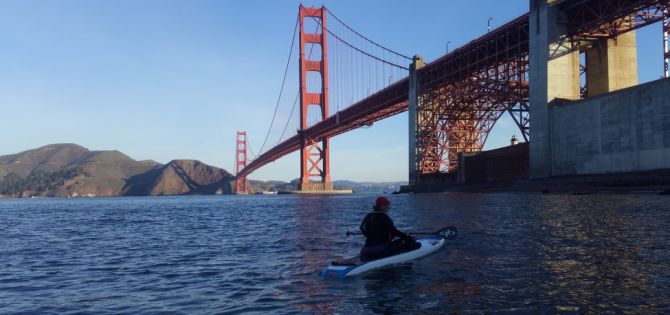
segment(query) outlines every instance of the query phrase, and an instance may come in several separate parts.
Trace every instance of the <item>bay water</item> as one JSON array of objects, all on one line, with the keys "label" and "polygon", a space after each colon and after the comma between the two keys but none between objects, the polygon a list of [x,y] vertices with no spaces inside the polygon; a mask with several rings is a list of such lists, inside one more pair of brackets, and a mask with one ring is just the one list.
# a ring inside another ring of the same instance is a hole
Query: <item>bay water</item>
[{"label": "bay water", "polygon": [[0,313],[69,314],[251,313],[268,314],[491,314],[670,313],[670,197],[650,195],[587,195],[516,193],[473,194],[445,193],[388,196],[391,201],[390,215],[401,230],[432,231],[451,224],[459,229],[459,237],[436,253],[416,261],[345,279],[325,279],[319,274],[331,260],[356,255],[364,240],[359,236],[346,236],[346,231],[356,231],[364,215],[371,210],[375,195],[321,196],[282,195],[10,199],[0,200]]}]

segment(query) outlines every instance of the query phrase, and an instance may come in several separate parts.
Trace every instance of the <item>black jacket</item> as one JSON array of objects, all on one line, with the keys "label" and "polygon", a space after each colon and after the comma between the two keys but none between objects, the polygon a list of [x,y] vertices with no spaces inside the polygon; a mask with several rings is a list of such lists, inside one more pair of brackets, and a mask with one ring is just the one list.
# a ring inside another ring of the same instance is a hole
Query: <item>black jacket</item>
[{"label": "black jacket", "polygon": [[360,229],[366,238],[365,246],[375,246],[384,244],[390,242],[395,237],[406,237],[407,235],[396,228],[390,218],[386,213],[379,211],[373,211],[375,212],[368,213],[360,225]]}]

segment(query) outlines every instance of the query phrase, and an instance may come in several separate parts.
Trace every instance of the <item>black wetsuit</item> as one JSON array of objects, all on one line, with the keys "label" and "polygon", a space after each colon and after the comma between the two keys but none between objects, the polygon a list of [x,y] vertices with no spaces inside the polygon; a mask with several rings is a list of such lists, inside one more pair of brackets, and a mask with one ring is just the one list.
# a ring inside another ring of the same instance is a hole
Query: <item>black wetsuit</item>
[{"label": "black wetsuit", "polygon": [[407,235],[400,231],[395,227],[393,222],[386,213],[379,211],[374,211],[367,214],[360,225],[360,229],[366,237],[365,246],[375,246],[388,243],[395,237],[404,237]]},{"label": "black wetsuit", "polygon": [[[394,226],[393,222],[386,213],[379,211],[368,213],[361,223],[360,228],[362,232],[366,237],[365,245],[360,253],[362,259],[367,260],[380,258],[392,255],[404,251],[418,248],[419,244],[415,242],[413,238],[407,234],[400,231]],[[393,241],[394,237],[401,238]]]}]

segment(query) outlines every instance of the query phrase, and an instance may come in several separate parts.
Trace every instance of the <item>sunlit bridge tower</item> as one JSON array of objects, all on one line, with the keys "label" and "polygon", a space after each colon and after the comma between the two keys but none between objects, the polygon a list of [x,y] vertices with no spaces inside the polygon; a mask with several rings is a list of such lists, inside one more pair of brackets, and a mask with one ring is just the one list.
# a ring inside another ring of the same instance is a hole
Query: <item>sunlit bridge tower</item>
[{"label": "sunlit bridge tower", "polygon": [[247,175],[237,176],[241,170],[245,168],[247,164],[247,140],[246,131],[237,131],[236,144],[236,177],[237,175],[236,184],[236,194],[248,194],[248,184],[246,176]]},{"label": "sunlit bridge tower", "polygon": [[668,35],[670,32],[670,10],[666,7],[663,11],[663,37],[664,59],[664,77],[669,79],[670,75],[669,71],[670,55],[670,44]]},{"label": "sunlit bridge tower", "polygon": [[[329,116],[328,101],[328,70],[326,37],[327,37],[325,8],[307,8],[301,5],[299,9],[300,33],[299,39],[300,51],[300,132],[300,153],[301,168],[299,190],[304,191],[332,191],[333,187],[330,175],[329,150],[329,139],[308,137],[303,131],[319,121],[308,121],[308,117],[318,116],[322,122]],[[318,25],[316,33],[305,32],[305,20],[314,22]],[[319,111],[317,115],[308,115],[314,110]],[[305,55],[309,48],[309,55]]]}]

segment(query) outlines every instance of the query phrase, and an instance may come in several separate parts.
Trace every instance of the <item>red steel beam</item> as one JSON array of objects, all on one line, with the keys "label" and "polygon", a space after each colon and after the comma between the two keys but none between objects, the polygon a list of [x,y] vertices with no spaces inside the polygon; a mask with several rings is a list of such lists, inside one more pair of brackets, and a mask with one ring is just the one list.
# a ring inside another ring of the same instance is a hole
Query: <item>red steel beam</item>
[{"label": "red steel beam", "polygon": [[[405,78],[379,91],[303,131],[303,135],[313,138],[329,138],[360,127],[371,125],[375,122],[406,111],[408,106],[409,79]],[[490,43],[490,39],[494,39],[514,28],[523,28],[528,22],[528,15],[526,14],[455,50],[450,53],[423,67],[420,71],[422,78],[434,78],[435,74],[442,75],[439,80],[443,81],[455,80],[457,75],[466,76],[476,70],[471,67],[463,67],[463,60],[479,59],[481,63],[477,66],[482,68],[496,60],[494,56],[489,57],[482,54],[482,43],[489,43],[485,45],[504,45],[500,42]],[[246,176],[261,167],[299,149],[300,145],[300,131],[299,134],[288,139],[262,154],[244,168],[240,173]],[[524,47],[527,52],[527,39],[524,46],[524,38],[517,38],[505,43],[510,50],[517,50]],[[421,84],[429,85],[440,82],[429,79]]]},{"label": "red steel beam", "polygon": [[[299,149],[300,145],[301,134],[307,137],[316,139],[329,138],[360,127],[371,125],[375,122],[406,111],[408,106],[408,96],[409,82],[408,78],[404,78],[318,123],[277,145],[259,156],[240,172],[244,177],[261,167]],[[490,39],[494,39],[514,28],[522,27],[528,23],[528,15],[526,14],[500,27],[423,67],[420,71],[423,78],[432,78],[436,74],[443,74],[440,79],[445,81],[457,79],[453,75],[466,75],[476,70],[470,67],[463,67],[462,61],[477,58],[482,63],[477,66],[482,68],[496,60],[496,56],[490,56],[482,55],[482,43],[486,45],[504,45],[499,42],[490,43]],[[524,40],[517,38],[505,43],[510,50],[517,50],[524,45]],[[423,82],[427,87],[437,82],[429,79]],[[527,51],[527,39],[525,47]]]},{"label": "red steel beam", "polygon": [[577,36],[590,35],[596,37],[615,37],[623,33],[651,24],[661,21],[663,17],[662,10],[670,4],[670,0],[609,0],[605,1],[599,0],[575,0],[571,1],[563,1],[559,5],[568,19],[568,35],[573,36]]},{"label": "red steel beam", "polygon": [[670,6],[670,0],[610,0],[606,1],[596,0],[567,0],[557,4],[565,14],[568,31],[564,40],[571,43],[571,49],[552,52],[553,58],[578,50],[583,50],[590,47],[596,40],[614,38],[620,35],[664,20],[667,16],[666,12]]},{"label": "red steel beam", "polygon": [[246,131],[237,131],[236,142],[236,177],[237,175],[236,184],[236,194],[248,194],[248,182],[246,176],[241,174],[243,169],[245,169],[248,161],[247,156],[247,138]]},{"label": "red steel beam", "polygon": [[[299,10],[300,32],[300,38],[299,42],[300,48],[300,128],[305,129],[308,125],[308,117],[309,109],[315,107],[319,109],[321,114],[321,120],[325,120],[329,114],[328,83],[328,65],[325,8],[308,8],[300,5]],[[330,183],[329,141],[327,137],[305,137],[303,133],[300,146],[301,154],[300,162],[301,166],[300,181],[302,185],[308,185],[314,178],[323,183]],[[319,92],[308,92],[307,72],[313,72],[318,74],[321,80],[321,88]],[[321,56],[318,60],[311,60],[305,56],[306,44],[319,44]],[[305,18],[319,19],[320,33],[311,33],[305,32],[304,23]]]},{"label": "red steel beam", "polygon": [[[308,138],[318,139],[329,138],[360,127],[373,124],[375,122],[394,115],[407,111],[408,88],[408,79],[404,78],[390,86],[377,92],[353,105],[302,131],[303,135]],[[251,173],[261,167],[299,149],[300,149],[301,137],[300,133],[288,139],[262,154],[252,161],[239,173],[245,176]]]},{"label": "red steel beam", "polygon": [[[466,80],[470,76],[494,65],[503,63],[512,54],[527,53],[529,36],[529,15],[525,14],[426,65],[420,71],[422,89],[437,89],[450,83]],[[240,171],[239,175],[246,176],[261,167],[299,149],[301,135],[317,139],[329,138],[340,134],[397,114],[407,110],[408,92],[408,79],[404,78],[392,85],[360,101],[288,139],[262,154]],[[611,36],[661,21],[663,16],[655,13],[657,8],[668,8],[670,0],[566,0],[558,3],[567,14],[570,33],[581,37],[598,31],[606,24],[618,19],[633,16],[635,23],[630,23],[625,27],[619,27]],[[521,118],[517,123],[523,132],[527,132],[527,118]],[[526,109],[518,109],[508,108],[509,111]]]}]

